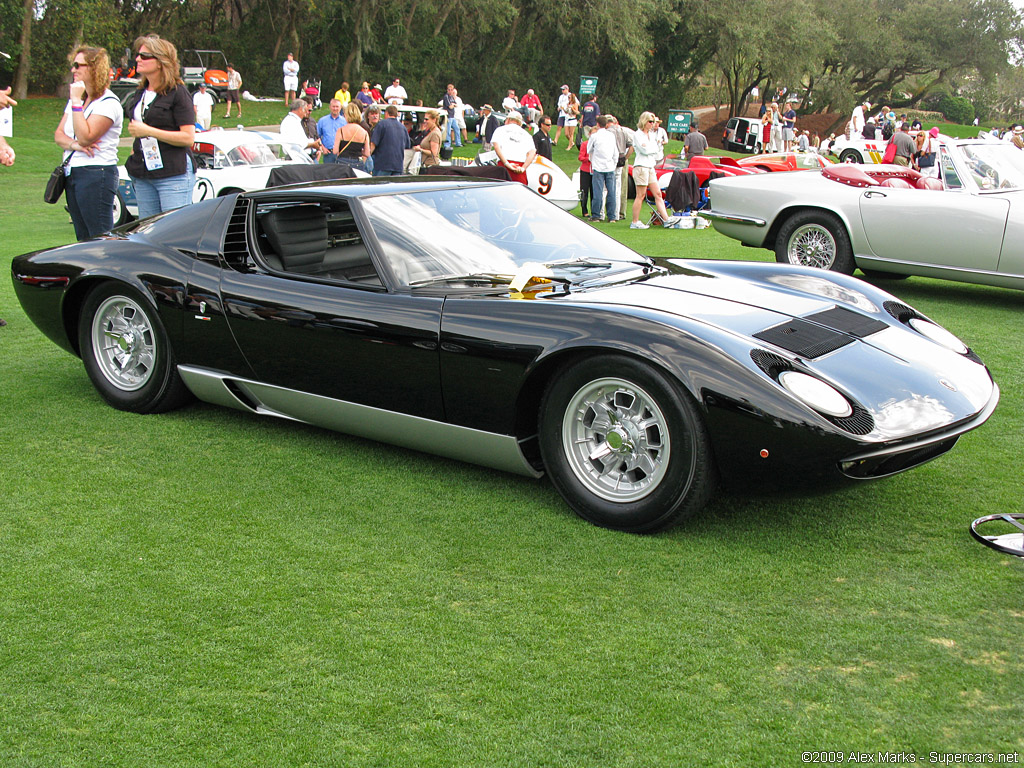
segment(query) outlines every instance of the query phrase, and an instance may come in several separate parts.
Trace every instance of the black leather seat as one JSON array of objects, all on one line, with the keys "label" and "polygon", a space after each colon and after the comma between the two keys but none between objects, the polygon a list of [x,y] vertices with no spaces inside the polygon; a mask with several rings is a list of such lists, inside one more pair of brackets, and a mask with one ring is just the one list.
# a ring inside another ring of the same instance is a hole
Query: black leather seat
[{"label": "black leather seat", "polygon": [[321,270],[328,243],[328,227],[326,213],[317,205],[301,205],[277,209],[265,213],[260,219],[267,241],[279,257],[284,271],[308,274],[315,274]]}]

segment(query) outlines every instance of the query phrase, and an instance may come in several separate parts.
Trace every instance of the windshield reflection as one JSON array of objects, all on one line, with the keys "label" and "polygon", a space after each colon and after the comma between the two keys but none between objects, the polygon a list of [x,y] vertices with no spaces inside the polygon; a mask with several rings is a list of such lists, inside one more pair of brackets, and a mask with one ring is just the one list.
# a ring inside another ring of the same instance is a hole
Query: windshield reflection
[{"label": "windshield reflection", "polygon": [[[646,259],[518,184],[508,184],[388,195],[363,199],[363,207],[394,275],[403,286],[434,283],[446,277],[501,275],[511,279],[525,263],[570,262],[553,266],[553,273],[575,277],[580,270],[572,261],[600,261],[599,269],[621,271],[624,266],[646,263]],[[588,269],[587,278],[593,277],[595,269]]]},{"label": "windshield reflection", "polygon": [[960,147],[965,163],[971,174],[972,179],[979,188],[984,190],[1007,189],[1019,189],[1024,187],[1024,153],[1009,143],[992,143],[964,145]]}]

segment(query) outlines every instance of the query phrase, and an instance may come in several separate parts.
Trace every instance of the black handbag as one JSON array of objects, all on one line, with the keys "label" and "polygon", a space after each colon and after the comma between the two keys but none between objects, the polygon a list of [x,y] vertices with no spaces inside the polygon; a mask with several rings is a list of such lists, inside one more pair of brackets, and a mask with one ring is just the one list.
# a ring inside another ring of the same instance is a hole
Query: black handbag
[{"label": "black handbag", "polygon": [[73,150],[64,161],[53,170],[47,182],[43,198],[45,203],[54,204],[58,203],[64,193],[66,185],[66,170],[69,162],[74,152]]}]

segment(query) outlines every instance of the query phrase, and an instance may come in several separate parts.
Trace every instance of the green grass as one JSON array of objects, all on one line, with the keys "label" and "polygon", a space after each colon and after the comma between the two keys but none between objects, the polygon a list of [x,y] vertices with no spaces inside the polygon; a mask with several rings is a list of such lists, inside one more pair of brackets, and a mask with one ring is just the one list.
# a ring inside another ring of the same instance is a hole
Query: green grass
[{"label": "green grass", "polygon": [[[683,766],[785,766],[798,764],[803,750],[954,752],[1023,752],[1020,637],[1024,634],[1024,563],[979,546],[967,534],[969,520],[985,513],[1022,510],[1019,457],[1024,449],[1022,293],[912,278],[889,289],[957,332],[988,362],[1003,390],[1002,403],[988,425],[964,437],[952,453],[908,474],[827,494],[722,491],[704,514],[661,536],[639,537],[600,530],[574,517],[545,480],[536,482],[306,427],[199,404],[159,417],[114,412],[95,395],[79,361],[50,344],[24,317],[8,279],[0,281],[0,376],[2,384],[0,484],[0,764],[7,766]],[[65,212],[41,202],[42,183],[59,156],[50,138],[59,108],[30,101],[16,108],[16,167],[0,170],[3,266],[18,253],[73,240]],[[770,258],[709,231],[634,231],[607,224],[604,231],[655,257]]]}]

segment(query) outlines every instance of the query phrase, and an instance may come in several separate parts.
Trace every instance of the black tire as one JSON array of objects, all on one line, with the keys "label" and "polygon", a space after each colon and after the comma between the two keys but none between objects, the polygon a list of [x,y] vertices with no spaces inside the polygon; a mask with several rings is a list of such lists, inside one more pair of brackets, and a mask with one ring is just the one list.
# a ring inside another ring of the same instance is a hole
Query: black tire
[{"label": "black tire", "polygon": [[636,199],[636,186],[631,174],[627,178],[627,199]]},{"label": "black tire", "polygon": [[580,360],[550,383],[542,401],[540,416],[540,447],[545,466],[556,489],[579,516],[597,525],[627,532],[646,533],[662,530],[703,508],[713,494],[715,475],[707,430],[693,399],[673,379],[646,363],[625,356],[609,355]]},{"label": "black tire", "polygon": [[793,214],[784,223],[778,233],[775,250],[777,262],[813,267],[851,274],[856,267],[848,233],[840,219],[830,212],[817,210],[804,210]]},{"label": "black tire", "polygon": [[117,409],[139,413],[157,413],[177,408],[189,399],[189,393],[178,373],[174,354],[159,316],[154,307],[136,290],[122,283],[106,282],[93,289],[87,297],[81,310],[78,332],[81,355],[87,372],[94,386],[106,402]]},{"label": "black tire", "polygon": [[907,279],[910,275],[869,269],[862,269],[861,271],[866,277],[877,280],[902,280]]},{"label": "black tire", "polygon": [[859,164],[863,164],[863,157],[857,150],[847,149],[842,152],[839,157],[840,162],[845,163],[850,162]]}]

